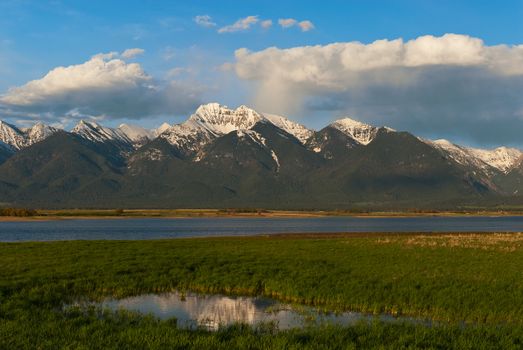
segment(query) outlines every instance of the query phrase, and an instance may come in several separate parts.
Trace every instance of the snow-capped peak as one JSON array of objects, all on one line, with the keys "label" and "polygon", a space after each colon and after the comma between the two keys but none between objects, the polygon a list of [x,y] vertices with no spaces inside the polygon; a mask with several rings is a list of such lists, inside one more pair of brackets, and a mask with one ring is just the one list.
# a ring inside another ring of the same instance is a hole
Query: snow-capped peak
[{"label": "snow-capped peak", "polygon": [[105,127],[93,121],[89,121],[81,120],[71,131],[71,132],[91,141],[98,142],[115,141],[124,143],[128,144],[133,143],[121,130]]},{"label": "snow-capped peak", "polygon": [[14,150],[19,150],[26,147],[41,141],[45,139],[58,131],[58,129],[39,122],[28,128],[20,129],[6,122],[0,121],[0,141],[7,145]]},{"label": "snow-capped peak", "polygon": [[162,124],[157,128],[153,130],[154,136],[158,136],[167,130],[171,127],[171,125],[165,122]]},{"label": "snow-capped peak", "polygon": [[449,158],[453,160],[462,165],[472,166],[484,170],[488,170],[488,164],[482,160],[473,155],[470,150],[465,147],[460,146],[453,143],[445,139],[431,140],[419,139],[422,141],[430,145],[443,152]]},{"label": "snow-capped peak", "polygon": [[153,139],[155,135],[154,131],[149,130],[139,126],[126,124],[125,123],[120,125],[117,129],[127,136],[133,143],[141,143]]},{"label": "snow-capped peak", "polygon": [[236,130],[246,129],[250,129],[258,122],[264,118],[255,111],[243,105],[234,110],[230,109],[226,106],[221,105],[217,103],[208,103],[210,104],[201,105],[189,119],[187,122],[196,124],[195,126],[203,128],[216,136],[223,135]]},{"label": "snow-capped peak", "polygon": [[445,139],[440,139],[435,141],[423,140],[427,143],[445,152],[450,158],[463,165],[471,165],[484,170],[489,166],[497,169],[503,172],[508,172],[518,161],[523,155],[522,151],[514,148],[500,147],[490,150],[467,147],[457,145]]},{"label": "snow-capped peak", "polygon": [[513,148],[503,147],[499,147],[491,150],[477,149],[473,148],[469,148],[470,152],[475,156],[490,165],[504,172],[506,172],[512,168],[518,161],[522,157],[523,153],[521,150]]},{"label": "snow-capped peak", "polygon": [[245,106],[241,106],[234,110],[217,103],[208,103],[200,106],[193,115],[190,116],[188,120],[180,124],[175,124],[163,132],[160,136],[179,148],[184,152],[190,154],[199,151],[209,142],[215,138],[229,133],[233,131],[251,129],[258,121],[265,120],[262,116],[253,110]]},{"label": "snow-capped peak", "polygon": [[430,140],[426,140],[429,142],[439,146],[442,148],[449,149],[461,149],[461,147],[454,144],[448,140],[444,139],[439,139],[437,140],[432,141]]},{"label": "snow-capped peak", "polygon": [[303,125],[292,121],[284,117],[276,115],[264,113],[263,116],[270,122],[276,126],[294,136],[303,144],[313,135],[314,131],[307,128]]},{"label": "snow-capped peak", "polygon": [[367,145],[374,139],[378,132],[379,128],[357,121],[347,117],[347,118],[340,119],[330,124],[330,126],[337,129],[342,132],[351,137],[358,142],[363,145]]},{"label": "snow-capped peak", "polygon": [[183,123],[173,125],[161,133],[160,137],[164,138],[170,143],[182,149],[188,153],[193,153],[198,151],[214,138],[219,137],[234,131],[243,131],[252,129],[256,123],[266,121],[282,129],[295,136],[300,142],[304,143],[314,132],[299,124],[291,121],[283,117],[269,114],[261,114],[246,106],[242,105],[235,109],[231,109],[226,106],[215,103],[210,103],[199,106],[193,115],[190,116],[188,120]]},{"label": "snow-capped peak", "polygon": [[55,133],[59,131],[59,129],[46,125],[41,122],[37,122],[36,124],[26,130],[25,129],[26,139],[26,145],[28,146],[41,141],[45,139]]},{"label": "snow-capped peak", "polygon": [[0,141],[1,141],[15,150],[18,150],[26,146],[26,139],[24,134],[21,130],[14,126],[10,124],[0,120]]}]

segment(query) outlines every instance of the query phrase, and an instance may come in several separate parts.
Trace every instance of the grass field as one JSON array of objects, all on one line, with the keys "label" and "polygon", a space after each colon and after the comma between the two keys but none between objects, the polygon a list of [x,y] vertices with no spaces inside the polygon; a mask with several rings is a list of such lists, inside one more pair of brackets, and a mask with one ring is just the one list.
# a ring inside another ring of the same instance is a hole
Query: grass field
[{"label": "grass field", "polygon": [[[85,241],[0,244],[0,348],[98,348],[102,345],[113,348],[317,348],[320,343],[327,348],[522,348],[523,341],[523,234],[401,235],[353,235],[308,236],[299,237],[294,235],[244,238],[213,238],[146,241]],[[437,320],[443,324],[430,328],[418,325],[378,323],[345,328],[329,327],[278,332],[268,327],[257,329],[239,326],[213,333],[202,331],[193,332],[176,329],[174,322],[162,321],[129,313],[110,313],[100,314],[100,310],[62,312],[62,305],[78,299],[100,300],[105,297],[120,297],[144,293],[171,291],[176,289],[216,293],[269,296],[284,301],[315,305],[328,309],[406,315]]]}]

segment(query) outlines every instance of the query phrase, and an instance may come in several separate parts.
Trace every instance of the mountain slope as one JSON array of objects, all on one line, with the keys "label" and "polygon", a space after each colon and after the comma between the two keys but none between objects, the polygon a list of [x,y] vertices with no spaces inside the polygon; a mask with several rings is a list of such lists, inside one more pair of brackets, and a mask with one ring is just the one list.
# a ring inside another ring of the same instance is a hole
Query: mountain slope
[{"label": "mountain slope", "polygon": [[49,205],[56,203],[68,203],[82,206],[89,205],[100,205],[104,199],[113,195],[119,188],[118,182],[121,176],[122,159],[115,156],[116,150],[106,148],[72,134],[59,132],[42,141],[37,143],[18,152],[0,166],[0,183],[9,194],[10,200],[16,200],[16,202]]},{"label": "mountain slope", "polygon": [[0,165],[3,163],[15,153],[13,149],[8,145],[1,141],[0,142]]},{"label": "mountain slope", "polygon": [[126,134],[120,130],[102,126],[96,122],[81,120],[71,131],[71,133],[91,142],[103,144],[109,144],[119,149],[123,152],[127,152],[133,150],[133,144],[132,140],[128,138]]},{"label": "mountain slope", "polygon": [[343,132],[338,129],[331,126],[327,126],[318,132],[315,132],[306,142],[306,147],[312,151],[321,155],[327,159],[338,159],[347,157],[348,154],[351,149],[363,146],[363,145],[352,137]]},{"label": "mountain slope", "polygon": [[59,129],[46,125],[40,122],[39,122],[34,125],[28,129],[24,130],[26,139],[25,146],[29,146],[36,143],[44,140],[59,131]]},{"label": "mountain slope", "polygon": [[[376,206],[393,203],[399,205],[403,202],[410,202],[420,207],[426,202],[434,202],[453,199],[471,198],[486,195],[493,193],[495,189],[489,184],[460,167],[457,162],[445,158],[435,149],[407,132],[390,132],[385,129],[379,129],[373,141],[364,147],[358,147],[351,150],[342,162],[335,162],[334,166],[322,168],[310,177],[317,179],[316,183],[321,183],[315,190],[317,196],[331,197],[331,202],[341,206],[347,201]],[[321,180],[329,179],[328,183]]]},{"label": "mountain slope", "polygon": [[307,193],[307,175],[312,169],[316,169],[322,165],[324,161],[322,157],[309,151],[297,138],[276,126],[267,120],[261,120],[249,130],[236,130],[218,138],[203,149],[200,155],[199,161],[195,163],[208,168],[211,174],[218,177],[224,188],[230,191],[230,195],[220,203],[220,205],[248,207],[264,207],[277,205],[281,207],[289,207],[300,202]]}]

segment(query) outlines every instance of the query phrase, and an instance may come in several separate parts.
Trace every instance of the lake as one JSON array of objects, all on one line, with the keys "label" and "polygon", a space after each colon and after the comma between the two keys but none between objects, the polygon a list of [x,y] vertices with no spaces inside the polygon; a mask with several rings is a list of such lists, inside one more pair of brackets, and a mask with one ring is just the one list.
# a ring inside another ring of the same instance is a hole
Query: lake
[{"label": "lake", "polygon": [[523,216],[509,216],[495,217],[475,216],[473,217],[382,217],[367,218],[355,217],[278,218],[129,218],[107,219],[71,219],[48,221],[0,222],[0,241],[6,242],[27,241],[83,240],[135,240],[199,237],[251,235],[285,233],[329,233],[352,232],[489,232],[523,232]]}]

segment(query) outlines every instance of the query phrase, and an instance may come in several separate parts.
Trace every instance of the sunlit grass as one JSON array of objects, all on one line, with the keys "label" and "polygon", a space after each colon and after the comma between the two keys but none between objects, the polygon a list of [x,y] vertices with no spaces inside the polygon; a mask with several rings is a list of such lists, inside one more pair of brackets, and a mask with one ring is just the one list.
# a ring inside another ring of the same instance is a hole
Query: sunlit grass
[{"label": "sunlit grass", "polygon": [[[172,344],[183,338],[183,344],[203,342],[225,348],[231,341],[252,339],[257,348],[307,345],[329,335],[334,337],[331,344],[351,344],[369,347],[385,344],[412,344],[447,345],[462,341],[466,349],[501,342],[518,345],[523,336],[523,234],[403,235],[380,235],[364,237],[342,237],[325,239],[313,236],[306,239],[287,237],[217,238],[148,241],[85,241],[0,244],[0,332],[11,332],[18,345],[26,339],[41,342],[41,334],[48,334],[48,338],[63,337],[68,343],[88,341],[92,348],[104,339],[112,344],[134,344],[141,339],[158,347],[164,341]],[[448,323],[448,327],[428,327],[408,325],[384,325],[349,327],[342,330],[332,328],[286,332],[272,336],[241,327],[212,334],[177,330],[171,324],[137,316],[112,314],[102,318],[81,314],[65,315],[61,312],[63,303],[81,299],[99,300],[105,297],[121,297],[144,293],[165,292],[174,290],[191,290],[201,292],[268,296],[284,301],[314,305],[333,310],[346,310],[420,317]],[[97,339],[81,338],[95,332]],[[225,342],[223,334],[233,337]],[[59,344],[54,338],[49,344]]]}]

